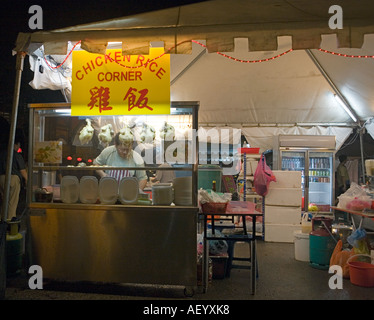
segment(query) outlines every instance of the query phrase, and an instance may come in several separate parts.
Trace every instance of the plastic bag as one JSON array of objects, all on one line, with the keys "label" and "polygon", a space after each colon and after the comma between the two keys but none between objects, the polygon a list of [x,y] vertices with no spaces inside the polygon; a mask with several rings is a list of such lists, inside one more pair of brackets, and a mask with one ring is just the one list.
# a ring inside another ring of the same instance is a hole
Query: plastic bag
[{"label": "plastic bag", "polygon": [[197,234],[197,253],[198,255],[202,255],[203,253],[203,245],[204,241],[203,234]]},{"label": "plastic bag", "polygon": [[360,198],[356,197],[352,200],[348,202],[346,208],[350,210],[359,211],[361,211],[365,209],[370,209],[371,207],[371,200],[370,198],[365,196],[364,198]]},{"label": "plastic bag", "polygon": [[[209,240],[209,254],[214,255],[222,255],[226,254],[228,250],[228,246],[227,241],[223,240],[225,239],[225,237],[219,230],[215,230],[215,234],[214,236],[218,237],[222,237],[222,241],[221,239],[215,240]],[[210,237],[212,236],[212,231],[210,230],[207,231],[207,236]]]},{"label": "plastic bag", "polygon": [[370,254],[370,250],[367,244],[366,238],[364,238],[356,241],[355,246],[353,249],[354,253],[357,254],[364,254],[368,255]]},{"label": "plastic bag", "polygon": [[367,247],[366,242],[366,234],[367,236],[366,230],[361,227],[362,225],[363,219],[361,219],[359,227],[353,231],[349,237],[347,239],[348,243],[352,246],[353,246],[356,253],[361,253],[365,254],[370,252],[366,252]]},{"label": "plastic bag", "polygon": [[350,277],[349,272],[349,266],[347,263],[348,259],[355,253],[351,250],[347,251],[348,250],[342,250],[342,246],[343,246],[342,240],[339,240],[335,247],[335,248],[330,259],[330,267],[334,265],[338,265],[342,267],[343,274],[343,278],[348,278]]},{"label": "plastic bag", "polygon": [[271,181],[276,181],[276,179],[271,170],[267,165],[264,157],[263,154],[262,154],[254,174],[254,187],[257,194],[261,196],[266,196],[268,192],[268,188]]},{"label": "plastic bag", "polygon": [[217,203],[226,203],[230,201],[231,201],[232,195],[231,193],[224,193],[219,194],[215,192],[212,189],[209,193],[208,191],[201,188],[201,189],[198,190],[198,198],[200,203],[203,204],[208,202]]},{"label": "plastic bag", "polygon": [[367,194],[365,190],[361,188],[362,187],[357,184],[358,183],[352,182],[350,188],[343,194],[338,197],[339,201],[338,203],[338,207],[341,208],[357,211],[361,211],[365,209],[365,208],[370,209],[371,207],[371,197]]}]

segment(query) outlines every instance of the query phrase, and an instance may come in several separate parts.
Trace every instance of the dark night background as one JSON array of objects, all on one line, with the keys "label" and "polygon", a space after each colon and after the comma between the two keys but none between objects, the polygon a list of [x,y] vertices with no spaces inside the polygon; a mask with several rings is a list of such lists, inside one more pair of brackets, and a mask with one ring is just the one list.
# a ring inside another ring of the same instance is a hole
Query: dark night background
[{"label": "dark night background", "polygon": [[[78,0],[32,0],[2,0],[0,4],[0,30],[1,34],[0,41],[1,58],[0,73],[0,116],[9,119],[12,107],[13,96],[15,83],[15,72],[16,57],[12,55],[12,50],[19,32],[35,32],[28,28],[28,22],[31,16],[28,12],[31,5],[39,5],[43,10],[43,30],[50,30],[115,18],[192,3],[201,2],[196,0],[160,0],[156,1],[134,0],[94,0],[90,1]],[[33,79],[33,72],[30,72],[28,58],[25,59],[20,96],[17,126],[25,129],[27,134],[28,118],[27,104],[35,102],[65,102],[60,91],[44,90],[33,90],[28,83]]]}]

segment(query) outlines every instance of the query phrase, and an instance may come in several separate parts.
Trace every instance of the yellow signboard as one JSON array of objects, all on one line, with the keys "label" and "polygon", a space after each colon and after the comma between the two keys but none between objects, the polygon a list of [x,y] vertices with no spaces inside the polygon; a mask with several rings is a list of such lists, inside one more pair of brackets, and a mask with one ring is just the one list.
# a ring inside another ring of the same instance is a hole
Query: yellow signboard
[{"label": "yellow signboard", "polygon": [[106,55],[94,54],[84,51],[73,51],[72,86],[71,113],[73,116],[122,115],[170,114],[170,54],[164,54],[164,48],[150,48],[150,55],[129,55],[123,56],[120,49],[107,50]]}]

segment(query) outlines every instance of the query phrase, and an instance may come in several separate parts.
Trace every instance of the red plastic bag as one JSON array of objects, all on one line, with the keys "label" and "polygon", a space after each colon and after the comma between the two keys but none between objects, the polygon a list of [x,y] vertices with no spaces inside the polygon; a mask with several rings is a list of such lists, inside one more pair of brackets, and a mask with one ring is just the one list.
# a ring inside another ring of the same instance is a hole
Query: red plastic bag
[{"label": "red plastic bag", "polygon": [[265,158],[262,154],[254,174],[254,187],[257,194],[261,196],[266,196],[268,192],[268,188],[271,181],[276,181],[276,177],[273,174],[270,168],[267,166]]}]

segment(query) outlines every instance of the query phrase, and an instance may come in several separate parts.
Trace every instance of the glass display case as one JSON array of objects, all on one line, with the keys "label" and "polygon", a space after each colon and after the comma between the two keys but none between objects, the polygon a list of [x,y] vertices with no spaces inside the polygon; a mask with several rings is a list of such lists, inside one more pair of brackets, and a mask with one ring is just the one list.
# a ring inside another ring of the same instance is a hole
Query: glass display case
[{"label": "glass display case", "polygon": [[[181,285],[188,287],[196,287],[196,264],[197,202],[197,153],[196,132],[198,120],[198,102],[173,102],[169,115],[115,116],[96,116],[84,117],[70,116],[70,104],[29,104],[30,112],[28,205],[30,209],[30,219],[33,263],[42,266],[44,277],[61,280]],[[109,149],[113,152],[114,138],[117,133],[122,142],[131,143],[133,151],[139,156],[125,168],[115,163],[103,163],[97,160],[103,151]],[[164,186],[174,191],[168,203],[154,201],[158,193],[152,192],[157,184],[151,178],[155,171],[172,171],[175,178]],[[114,191],[109,192],[109,185],[101,183],[107,175],[112,176]],[[127,184],[122,188],[124,180],[135,180],[138,184]],[[135,199],[127,202],[129,193]],[[103,196],[112,195],[111,201]],[[141,187],[142,179],[147,182]]]},{"label": "glass display case", "polygon": [[[171,115],[137,116],[116,116],[74,117],[70,116],[70,109],[68,104],[55,104],[50,107],[46,105],[29,105],[32,111],[30,122],[34,125],[30,133],[29,150],[29,157],[31,165],[30,202],[48,201],[47,196],[44,201],[41,196],[35,197],[35,190],[39,196],[40,188],[47,192],[53,193],[52,203],[62,203],[60,191],[61,181],[64,176],[76,176],[79,180],[84,176],[91,176],[100,179],[99,171],[111,172],[124,169],[108,164],[102,165],[95,163],[95,160],[105,148],[114,144],[114,135],[124,129],[124,135],[130,135],[134,152],[138,153],[143,159],[148,178],[153,171],[159,170],[174,171],[175,177],[189,176],[193,179],[193,165],[197,162],[196,142],[194,133],[193,122],[196,108],[183,105],[171,106]],[[152,185],[152,179],[147,179],[146,191],[150,191]],[[196,203],[195,192],[191,188],[191,204]],[[140,167],[128,166],[130,173]],[[95,203],[100,203],[99,196]]]}]

